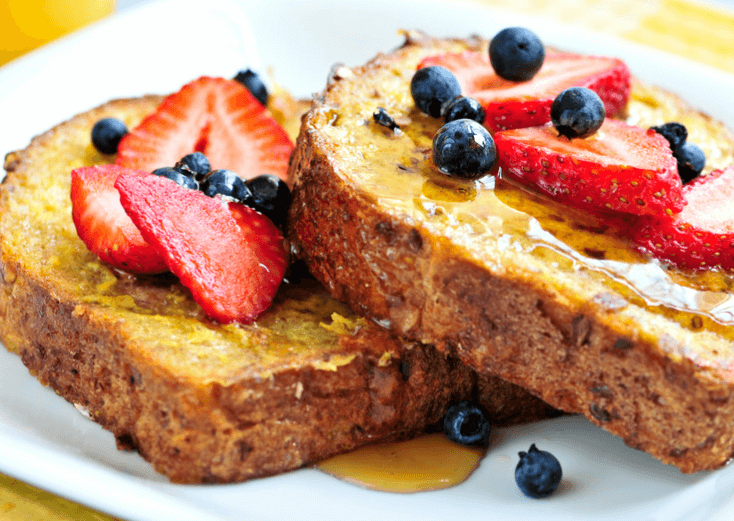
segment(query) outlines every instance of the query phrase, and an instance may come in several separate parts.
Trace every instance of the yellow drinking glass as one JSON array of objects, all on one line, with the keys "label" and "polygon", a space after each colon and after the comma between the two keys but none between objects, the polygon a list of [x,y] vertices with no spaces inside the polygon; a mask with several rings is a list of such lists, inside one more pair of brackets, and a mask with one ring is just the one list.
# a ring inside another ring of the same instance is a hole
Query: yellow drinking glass
[{"label": "yellow drinking glass", "polygon": [[115,0],[0,0],[0,65],[5,63],[43,44],[86,25],[112,13],[115,8]]}]

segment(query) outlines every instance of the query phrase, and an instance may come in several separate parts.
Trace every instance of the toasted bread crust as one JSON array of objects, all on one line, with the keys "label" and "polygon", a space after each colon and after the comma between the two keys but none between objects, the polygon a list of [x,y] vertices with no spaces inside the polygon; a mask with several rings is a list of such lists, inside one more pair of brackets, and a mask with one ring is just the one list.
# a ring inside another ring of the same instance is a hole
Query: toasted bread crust
[{"label": "toasted bread crust", "polygon": [[[500,425],[533,420],[559,414],[540,400],[497,378],[478,378],[474,372],[430,347],[402,340],[357,317],[331,300],[320,286],[307,278],[299,284],[284,284],[273,309],[254,327],[222,327],[208,321],[173,277],[138,278],[109,268],[89,253],[73,232],[68,194],[69,172],[74,167],[107,161],[90,147],[89,131],[101,117],[120,117],[130,127],[156,108],[161,98],[153,96],[115,101],[75,117],[34,139],[28,148],[6,156],[7,176],[0,188],[0,338],[44,385],[48,385],[69,401],[89,411],[90,417],[115,434],[119,448],[134,449],[174,482],[236,482],[292,470],[372,441],[406,438],[437,424],[449,402],[479,396]],[[289,323],[300,334],[312,330],[304,341],[287,333]],[[335,312],[345,323],[331,322]]]},{"label": "toasted bread crust", "polygon": [[[430,160],[430,147],[416,127],[439,128],[415,110],[407,99],[411,74],[420,59],[430,54],[478,47],[477,41],[437,40],[421,34],[410,34],[405,45],[391,54],[378,56],[363,67],[343,71],[321,94],[305,118],[290,167],[295,183],[288,235],[295,250],[335,297],[401,335],[435,345],[483,374],[493,374],[524,387],[558,409],[583,414],[594,423],[623,438],[624,442],[688,473],[724,466],[734,452],[734,382],[731,371],[732,326],[722,326],[692,312],[691,325],[682,324],[676,310],[661,314],[644,307],[631,290],[620,295],[618,286],[586,277],[580,269],[570,274],[539,260],[519,246],[514,250],[491,238],[482,243],[454,221],[471,218],[456,210],[444,225],[438,220],[453,207],[426,196],[426,187],[437,179],[422,162]],[[671,105],[665,116],[679,116],[697,133],[720,147],[718,156],[727,157],[734,149],[734,139],[723,126],[694,111],[675,96],[638,84],[649,98]],[[404,121],[404,135],[370,138],[382,131],[369,125],[372,105],[384,105],[397,121]],[[571,211],[540,200],[550,221],[566,222]],[[637,102],[631,109],[642,125],[651,112]],[[599,244],[613,240],[611,250],[625,246],[602,230]],[[393,174],[369,176],[389,164]],[[478,222],[474,229],[488,229],[492,220]],[[401,143],[413,139],[414,156]],[[590,251],[586,256],[605,256],[606,250]],[[419,157],[412,169],[404,157]],[[594,226],[578,224],[574,232]],[[352,151],[344,151],[346,142],[352,143]],[[365,93],[375,92],[367,103]]]}]

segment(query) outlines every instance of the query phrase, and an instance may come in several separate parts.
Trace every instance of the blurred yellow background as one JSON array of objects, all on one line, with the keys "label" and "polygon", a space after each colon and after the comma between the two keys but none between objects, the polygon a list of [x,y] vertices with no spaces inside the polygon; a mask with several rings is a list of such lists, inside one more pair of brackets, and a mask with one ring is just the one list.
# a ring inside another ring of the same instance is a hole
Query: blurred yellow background
[{"label": "blurred yellow background", "polygon": [[5,63],[41,45],[84,26],[112,13],[115,8],[115,0],[0,0],[0,66]]}]

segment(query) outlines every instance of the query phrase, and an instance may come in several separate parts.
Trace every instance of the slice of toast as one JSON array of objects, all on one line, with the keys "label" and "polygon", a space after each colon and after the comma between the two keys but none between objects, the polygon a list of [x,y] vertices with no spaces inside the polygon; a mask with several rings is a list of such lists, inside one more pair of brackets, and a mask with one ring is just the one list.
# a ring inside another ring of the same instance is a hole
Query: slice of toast
[{"label": "slice of toast", "polygon": [[[469,49],[486,51],[487,41],[440,39],[409,32],[404,47],[352,69],[340,68],[305,117],[290,168],[295,182],[288,235],[295,251],[337,298],[401,335],[432,344],[484,374],[496,374],[527,389],[559,409],[583,415],[635,447],[687,473],[724,466],[734,452],[734,359],[733,276],[719,272],[686,273],[669,269],[637,252],[613,225],[490,175],[476,181],[454,180],[440,174],[431,162],[432,137],[443,122],[419,112],[410,94],[410,81],[418,63],[428,55]],[[688,126],[690,141],[700,145],[708,157],[707,171],[734,163],[734,137],[723,125],[692,109],[676,96],[634,80],[627,118],[643,128],[676,120]],[[381,106],[401,126],[398,133],[376,124],[372,115]]]},{"label": "slice of toast", "polygon": [[[110,268],[89,252],[77,235],[71,218],[70,173],[73,168],[112,161],[94,150],[90,138],[91,127],[102,117],[118,117],[132,127],[157,107],[160,96],[114,101],[77,116],[34,139],[26,149],[6,155],[7,174],[0,188],[0,338],[7,348],[17,353],[35,376],[66,399],[89,412],[90,417],[114,433],[119,448],[135,448],[159,471],[175,482],[230,482],[285,472],[373,441],[406,438],[438,422],[450,401],[476,398],[489,409],[498,425],[546,418],[558,413],[522,389],[494,377],[479,377],[454,359],[445,357],[433,348],[393,337],[380,327],[350,313],[309,276],[283,284],[272,309],[253,325],[218,325],[209,320],[173,276],[138,277]],[[274,96],[274,113],[290,130],[298,123],[303,105],[281,94]]]}]

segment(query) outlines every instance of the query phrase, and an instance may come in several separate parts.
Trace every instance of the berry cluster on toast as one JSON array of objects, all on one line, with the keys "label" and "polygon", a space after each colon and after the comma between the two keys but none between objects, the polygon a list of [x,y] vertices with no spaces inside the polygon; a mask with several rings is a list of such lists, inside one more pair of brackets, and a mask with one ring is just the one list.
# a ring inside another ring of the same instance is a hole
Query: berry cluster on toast
[{"label": "berry cluster on toast", "polygon": [[[413,75],[430,60],[487,52],[488,42],[478,39],[437,39],[411,31],[402,48],[335,76],[305,116],[290,169],[295,181],[288,234],[295,250],[335,297],[401,335],[432,344],[483,374],[495,374],[526,389],[566,412],[580,413],[633,446],[687,473],[721,467],[734,455],[734,392],[731,274],[721,269],[700,270],[682,269],[651,256],[632,241],[639,217],[619,207],[606,214],[608,199],[584,208],[588,193],[564,199],[520,178],[524,171],[466,179],[443,175],[434,163],[433,139],[444,121],[421,110],[411,94]],[[617,119],[644,129],[677,120],[689,127],[689,139],[706,150],[706,173],[734,164],[734,136],[722,125],[691,108],[683,100],[630,78],[629,102],[615,110]],[[669,148],[658,173],[648,169],[641,176],[662,179],[667,190],[656,189],[631,206],[644,213],[660,200],[664,201],[649,213],[681,215],[681,182],[670,175]],[[381,107],[399,126],[399,132],[373,123],[373,115]],[[643,129],[655,149],[666,147],[663,138]],[[567,148],[584,148],[583,137]],[[564,171],[560,167],[555,176],[563,182]],[[545,158],[539,158],[537,169],[545,168]],[[617,129],[625,125],[607,121]]]},{"label": "berry cluster on toast", "polygon": [[[437,423],[450,403],[474,397],[490,411],[497,425],[542,419],[558,413],[522,389],[494,377],[481,376],[431,347],[394,337],[380,327],[357,316],[331,298],[315,280],[290,273],[267,310],[252,324],[221,324],[211,318],[172,274],[136,274],[105,262],[80,239],[72,218],[71,173],[114,161],[116,156],[98,153],[90,141],[90,131],[101,118],[118,118],[130,129],[159,108],[162,96],[113,101],[69,120],[35,138],[27,148],[5,156],[6,175],[0,189],[0,338],[42,383],[89,412],[90,417],[114,433],[119,448],[137,449],[155,468],[175,482],[234,482],[294,469],[370,442],[414,436]],[[305,106],[276,91],[269,101],[277,121],[293,133]]]}]

